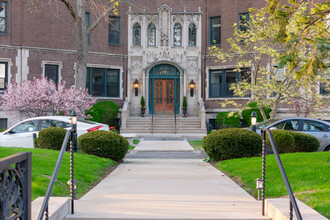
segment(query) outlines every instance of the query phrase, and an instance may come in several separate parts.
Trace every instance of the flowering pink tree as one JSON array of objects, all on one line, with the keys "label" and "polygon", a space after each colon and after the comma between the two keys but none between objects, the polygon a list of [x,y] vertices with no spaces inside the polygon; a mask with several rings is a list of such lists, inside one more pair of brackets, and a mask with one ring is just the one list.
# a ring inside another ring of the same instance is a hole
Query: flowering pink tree
[{"label": "flowering pink tree", "polygon": [[29,80],[20,84],[14,83],[7,88],[1,98],[1,106],[8,114],[12,111],[17,111],[26,117],[31,117],[42,116],[51,114],[56,115],[62,113],[69,116],[74,109],[77,113],[78,117],[85,117],[85,111],[94,105],[97,100],[89,95],[86,89],[77,89],[73,86],[69,88],[65,89],[65,82],[63,81],[56,86],[54,82],[44,77],[40,79]]}]

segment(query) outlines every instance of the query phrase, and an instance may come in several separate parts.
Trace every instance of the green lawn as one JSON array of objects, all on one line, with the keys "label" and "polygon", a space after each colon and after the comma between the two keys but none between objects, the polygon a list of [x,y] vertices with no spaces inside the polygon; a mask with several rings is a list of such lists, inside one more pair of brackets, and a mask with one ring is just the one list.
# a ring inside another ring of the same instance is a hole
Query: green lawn
[{"label": "green lawn", "polygon": [[[32,151],[32,200],[40,196],[45,196],[46,191],[56,163],[59,152],[60,151],[38,149],[16,148],[0,147],[0,159],[23,151]],[[75,178],[78,182],[77,183],[76,197],[79,198],[100,181],[117,163],[109,159],[78,153],[74,153],[74,172]],[[69,164],[70,156],[68,151],[64,155],[60,169],[57,176],[57,180],[52,191],[52,196],[63,196],[70,197],[69,188],[67,182],[70,178],[69,172]]]},{"label": "green lawn", "polygon": [[[330,218],[330,187],[329,183],[330,177],[330,152],[314,152],[312,153],[297,153],[281,154],[282,161],[293,191],[297,198],[316,210],[328,218]],[[240,182],[245,190],[256,197],[257,194],[255,179],[262,177],[261,171],[262,161],[262,157],[256,157],[252,158],[247,158],[235,159],[218,162],[215,164],[218,168],[236,181]],[[287,196],[288,195],[278,167],[274,155],[268,155],[266,159],[266,198]]]},{"label": "green lawn", "polygon": [[202,147],[202,140],[189,140],[188,143],[196,150],[204,150]]},{"label": "green lawn", "polygon": [[133,140],[133,144],[136,145],[141,141],[134,139]]}]

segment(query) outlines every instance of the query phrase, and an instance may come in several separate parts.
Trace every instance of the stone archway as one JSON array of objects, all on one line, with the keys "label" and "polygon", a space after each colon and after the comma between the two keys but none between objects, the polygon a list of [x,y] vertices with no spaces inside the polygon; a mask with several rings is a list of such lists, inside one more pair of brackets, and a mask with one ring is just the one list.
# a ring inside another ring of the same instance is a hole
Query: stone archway
[{"label": "stone archway", "polygon": [[149,78],[149,113],[151,114],[155,113],[156,114],[173,114],[174,112],[179,115],[180,101],[180,73],[179,69],[175,66],[171,64],[157,64],[151,68],[148,72]]}]

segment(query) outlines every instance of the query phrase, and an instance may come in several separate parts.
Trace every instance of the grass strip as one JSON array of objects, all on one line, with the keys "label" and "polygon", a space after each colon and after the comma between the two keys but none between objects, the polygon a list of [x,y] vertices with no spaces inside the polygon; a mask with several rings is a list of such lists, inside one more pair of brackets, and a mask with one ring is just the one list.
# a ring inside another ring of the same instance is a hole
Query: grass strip
[{"label": "grass strip", "polygon": [[[320,213],[330,219],[330,188],[329,184],[330,176],[330,152],[314,152],[312,153],[295,153],[281,154],[281,159],[292,189],[296,197],[297,198]],[[247,158],[235,159],[217,162],[215,166],[225,173],[240,185],[248,192],[255,197],[257,197],[255,178],[261,178],[262,157],[254,157],[252,158]],[[274,155],[268,155],[266,158],[266,198],[288,197],[288,196],[284,182],[282,178]]]},{"label": "grass strip", "polygon": [[189,140],[188,143],[196,150],[204,150],[202,147],[202,140]]},{"label": "grass strip", "polygon": [[[45,196],[59,153],[59,151],[39,149],[36,149],[0,147],[0,159],[20,152],[32,151],[32,200],[33,200],[40,196]],[[109,159],[78,153],[74,153],[74,176],[77,181],[76,199],[81,197],[103,179],[109,172],[115,168],[116,162]],[[69,190],[69,186],[67,183],[70,178],[70,153],[66,152],[63,158],[52,193],[52,196],[62,197],[69,197],[70,193]]]}]

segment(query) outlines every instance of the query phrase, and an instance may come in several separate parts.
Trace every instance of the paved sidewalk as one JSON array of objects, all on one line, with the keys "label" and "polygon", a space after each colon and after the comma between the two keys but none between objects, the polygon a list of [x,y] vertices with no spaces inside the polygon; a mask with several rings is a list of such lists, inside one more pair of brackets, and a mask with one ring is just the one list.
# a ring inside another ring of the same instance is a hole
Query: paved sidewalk
[{"label": "paved sidewalk", "polygon": [[[164,151],[175,151],[180,153],[194,150],[188,143],[183,141],[174,142],[141,141],[135,150],[142,154],[142,152],[149,153],[147,158],[139,157],[139,159],[128,158],[113,172],[99,184],[79,200],[75,202],[75,214],[66,219],[236,219],[242,219],[246,220],[253,219],[267,219],[261,215],[261,203],[257,201],[237,185],[229,178],[207,163],[198,157],[195,159],[177,159],[165,158],[159,159],[157,153]],[[151,150],[158,159],[153,159],[150,155]]]}]

